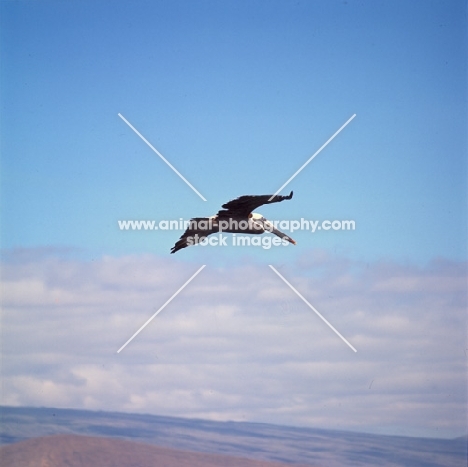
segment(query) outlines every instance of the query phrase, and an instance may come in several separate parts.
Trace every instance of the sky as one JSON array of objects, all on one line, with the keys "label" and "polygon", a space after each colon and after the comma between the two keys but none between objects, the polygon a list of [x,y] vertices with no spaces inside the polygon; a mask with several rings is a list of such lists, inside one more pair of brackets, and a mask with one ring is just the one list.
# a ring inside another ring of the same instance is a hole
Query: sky
[{"label": "sky", "polygon": [[[105,409],[229,420],[243,420],[421,436],[456,436],[466,433],[466,350],[467,172],[466,1],[196,1],[1,1],[1,215],[3,314],[3,404]],[[175,220],[215,214],[225,202],[244,194],[273,194],[354,114],[347,126],[280,192],[294,198],[258,209],[270,220],[354,220],[355,230],[292,231],[297,246],[257,247],[227,247],[192,247],[170,256],[169,251],[183,231],[121,231],[118,220]],[[115,351],[204,263],[208,266],[119,355]],[[358,349],[355,354],[267,267],[271,264]],[[121,113],[207,200],[203,200],[119,117]]]}]

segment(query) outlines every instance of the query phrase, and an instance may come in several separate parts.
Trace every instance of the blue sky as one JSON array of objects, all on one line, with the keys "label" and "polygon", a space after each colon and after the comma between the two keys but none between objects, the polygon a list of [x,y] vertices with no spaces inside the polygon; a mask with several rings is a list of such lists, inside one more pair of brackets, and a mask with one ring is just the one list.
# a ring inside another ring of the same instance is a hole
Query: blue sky
[{"label": "blue sky", "polygon": [[[180,232],[165,235],[121,233],[117,228],[117,219],[164,219],[215,214],[222,203],[243,194],[262,194],[276,191],[353,113],[357,118],[284,190],[295,189],[295,199],[287,205],[263,208],[264,215],[275,218],[354,219],[358,229],[353,233],[310,235],[302,232],[297,239],[302,248],[340,248],[361,259],[393,258],[424,263],[439,255],[455,259],[466,258],[466,29],[463,2],[258,2],[111,2],[20,2],[3,2],[2,133],[2,246],[7,247],[58,245],[83,249],[94,254],[148,252],[166,254]],[[120,111],[209,201],[202,202],[117,116]],[[184,252],[187,259],[196,253]]]},{"label": "blue sky", "polygon": [[[466,2],[462,1],[111,1],[1,1],[1,229],[3,298],[2,403],[12,405],[54,406],[186,416],[222,420],[244,420],[417,436],[459,436],[466,433],[466,343],[467,175]],[[189,248],[172,255],[168,254],[181,232],[119,232],[118,220],[162,220],[214,215],[223,203],[244,194],[272,194],[354,113],[356,117],[283,191],[295,190],[293,199],[257,210],[270,219],[355,220],[356,231],[293,232],[298,245],[285,248]],[[359,350],[355,354],[327,328],[266,265],[272,264]],[[120,355],[115,352],[203,263],[209,265]],[[117,116],[121,112],[208,200],[203,201]]]}]

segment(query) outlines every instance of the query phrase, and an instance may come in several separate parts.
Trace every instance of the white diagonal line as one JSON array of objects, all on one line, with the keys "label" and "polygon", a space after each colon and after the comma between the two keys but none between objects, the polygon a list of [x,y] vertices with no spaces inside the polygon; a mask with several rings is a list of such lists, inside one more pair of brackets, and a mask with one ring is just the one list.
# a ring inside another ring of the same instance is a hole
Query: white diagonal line
[{"label": "white diagonal line", "polygon": [[270,201],[300,173],[327,145],[355,118],[357,114],[353,114],[326,142],[298,169],[275,193],[270,197],[269,201]]},{"label": "white diagonal line", "polygon": [[137,135],[157,154],[176,174],[196,193],[203,201],[207,201],[195,187],[175,168],[154,146],[121,114],[119,112],[118,115]]},{"label": "white diagonal line", "polygon": [[140,333],[160,312],[181,292],[200,272],[204,269],[206,265],[203,265],[197,270],[195,274],[193,274],[191,278],[186,281],[162,306],[134,333],[131,338],[127,340],[125,344],[116,352],[119,353]]},{"label": "white diagonal line", "polygon": [[271,265],[268,266],[289,286],[309,307],[339,336],[354,352],[358,352],[357,351],[339,332],[309,303],[286,279]]}]

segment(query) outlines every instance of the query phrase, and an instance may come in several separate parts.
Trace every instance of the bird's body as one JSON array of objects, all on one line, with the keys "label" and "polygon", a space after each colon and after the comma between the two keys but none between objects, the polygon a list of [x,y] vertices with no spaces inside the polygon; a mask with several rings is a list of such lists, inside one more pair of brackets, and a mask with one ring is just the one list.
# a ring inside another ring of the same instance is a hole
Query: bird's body
[{"label": "bird's body", "polygon": [[293,191],[287,196],[257,195],[250,195],[242,196],[223,205],[221,210],[214,216],[202,218],[194,218],[190,220],[189,226],[171,250],[172,254],[185,247],[199,243],[209,235],[219,232],[255,234],[261,234],[267,231],[272,233],[296,245],[296,242],[282,232],[277,229],[266,219],[261,214],[252,212],[256,208],[264,204],[269,204],[291,199],[293,195]]}]

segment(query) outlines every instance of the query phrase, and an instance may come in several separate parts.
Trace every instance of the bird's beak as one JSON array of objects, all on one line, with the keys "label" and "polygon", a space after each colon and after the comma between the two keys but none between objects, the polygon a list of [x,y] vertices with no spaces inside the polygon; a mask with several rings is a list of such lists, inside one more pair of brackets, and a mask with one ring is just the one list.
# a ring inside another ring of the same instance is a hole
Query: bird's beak
[{"label": "bird's beak", "polygon": [[294,245],[296,245],[296,241],[294,240],[284,233],[275,228],[269,231],[279,237],[288,241]]},{"label": "bird's beak", "polygon": [[263,225],[266,231],[267,231],[274,234],[279,237],[286,240],[294,245],[296,245],[296,241],[291,238],[287,235],[274,227],[274,226],[271,222],[264,218],[263,219]]}]

